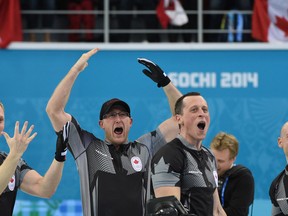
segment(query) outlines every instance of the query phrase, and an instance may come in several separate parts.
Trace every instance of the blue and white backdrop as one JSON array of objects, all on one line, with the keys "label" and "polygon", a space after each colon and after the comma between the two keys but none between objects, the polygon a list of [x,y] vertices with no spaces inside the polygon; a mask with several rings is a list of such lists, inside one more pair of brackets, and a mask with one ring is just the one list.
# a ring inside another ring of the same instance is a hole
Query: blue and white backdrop
[{"label": "blue and white backdrop", "polygon": [[[104,48],[91,58],[85,71],[80,74],[74,86],[66,110],[75,116],[82,126],[99,137],[104,137],[98,126],[99,112],[101,104],[112,97],[119,97],[126,101],[130,104],[134,121],[129,139],[133,140],[141,135],[156,128],[158,124],[170,116],[170,112],[164,92],[142,73],[143,66],[137,62],[137,57],[144,57],[150,59],[159,64],[182,93],[193,91],[199,91],[208,101],[211,117],[211,125],[204,143],[207,147],[214,135],[221,131],[232,133],[240,140],[240,152],[236,162],[249,167],[252,171],[256,181],[255,201],[253,209],[253,215],[269,215],[271,207],[268,192],[271,181],[285,166],[286,160],[282,150],[277,145],[277,140],[282,124],[288,120],[288,99],[287,90],[288,72],[288,49],[233,49],[212,48],[200,49],[191,47],[191,49],[122,49]],[[23,122],[27,120],[35,125],[35,130],[39,133],[24,155],[25,160],[42,175],[47,170],[54,156],[56,137],[45,111],[45,106],[55,87],[82,53],[94,47],[93,46],[74,49],[16,49],[0,50],[0,100],[4,103],[6,110],[6,132],[12,135],[14,126],[16,120]],[[20,191],[14,215],[81,215],[81,208],[78,173],[74,162],[69,153],[65,166],[63,177],[56,194],[49,200],[32,197]],[[4,138],[0,137],[0,150],[8,151]]]}]

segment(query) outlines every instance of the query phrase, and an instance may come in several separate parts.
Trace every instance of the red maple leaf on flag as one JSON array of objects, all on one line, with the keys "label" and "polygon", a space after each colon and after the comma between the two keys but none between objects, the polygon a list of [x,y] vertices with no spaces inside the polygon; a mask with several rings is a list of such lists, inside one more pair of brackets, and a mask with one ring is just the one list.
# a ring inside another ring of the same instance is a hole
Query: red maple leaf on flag
[{"label": "red maple leaf on flag", "polygon": [[166,13],[165,11],[168,10],[175,10],[175,5],[174,1],[169,0],[167,7],[165,7],[165,0],[159,0],[158,4],[156,8],[156,13],[159,21],[163,29],[166,29],[168,26],[170,18],[169,17]]},{"label": "red maple leaf on flag", "polygon": [[10,180],[10,183],[13,183],[14,181],[14,179],[12,177]]},{"label": "red maple leaf on flag", "polygon": [[285,37],[288,37],[288,19],[287,21],[284,17],[280,17],[276,16],[276,23],[275,25],[285,33]]}]

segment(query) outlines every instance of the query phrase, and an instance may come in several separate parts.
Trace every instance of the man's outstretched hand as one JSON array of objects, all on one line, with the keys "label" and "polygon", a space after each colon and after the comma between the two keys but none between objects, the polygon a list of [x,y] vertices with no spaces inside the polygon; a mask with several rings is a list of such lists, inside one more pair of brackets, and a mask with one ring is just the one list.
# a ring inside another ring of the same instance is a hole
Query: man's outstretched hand
[{"label": "man's outstretched hand", "polygon": [[138,62],[146,66],[149,70],[145,69],[143,69],[143,73],[155,82],[156,82],[158,87],[164,87],[170,83],[170,79],[165,73],[158,65],[151,61],[147,59],[143,58],[137,58]]},{"label": "man's outstretched hand", "polygon": [[8,145],[10,149],[10,153],[14,154],[20,158],[22,155],[26,150],[30,142],[35,138],[37,134],[36,132],[31,135],[32,132],[34,128],[34,125],[31,125],[27,131],[28,124],[28,120],[27,122],[26,120],[21,130],[21,132],[19,128],[19,122],[18,120],[15,124],[14,132],[14,136],[12,137],[9,136],[9,134],[3,131],[1,133],[5,138]]},{"label": "man's outstretched hand", "polygon": [[76,70],[80,72],[84,70],[88,65],[88,61],[90,58],[92,56],[99,51],[99,48],[95,48],[87,52],[82,54],[82,55],[78,60],[73,66]]}]

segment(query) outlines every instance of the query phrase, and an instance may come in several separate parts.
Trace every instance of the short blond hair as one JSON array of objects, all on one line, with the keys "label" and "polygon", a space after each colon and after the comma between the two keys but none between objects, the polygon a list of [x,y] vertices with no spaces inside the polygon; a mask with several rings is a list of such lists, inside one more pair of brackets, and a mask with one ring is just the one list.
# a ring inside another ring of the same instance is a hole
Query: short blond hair
[{"label": "short blond hair", "polygon": [[0,100],[0,106],[3,110],[4,112],[4,106],[2,102]]},{"label": "short blond hair", "polygon": [[214,137],[210,145],[210,148],[213,149],[220,151],[226,149],[228,149],[230,153],[230,157],[233,158],[237,156],[238,155],[239,143],[235,136],[232,135],[224,132],[220,132]]}]

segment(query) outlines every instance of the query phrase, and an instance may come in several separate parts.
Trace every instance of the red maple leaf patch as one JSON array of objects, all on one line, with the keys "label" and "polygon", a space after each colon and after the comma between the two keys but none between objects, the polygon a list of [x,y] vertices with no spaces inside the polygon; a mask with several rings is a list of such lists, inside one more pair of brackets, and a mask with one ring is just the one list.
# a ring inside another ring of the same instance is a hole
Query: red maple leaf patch
[{"label": "red maple leaf patch", "polygon": [[275,25],[285,33],[285,37],[288,37],[288,19],[287,21],[284,17],[280,17],[276,16],[276,23]]},{"label": "red maple leaf patch", "polygon": [[138,160],[134,160],[134,164],[138,164],[140,162]]}]

